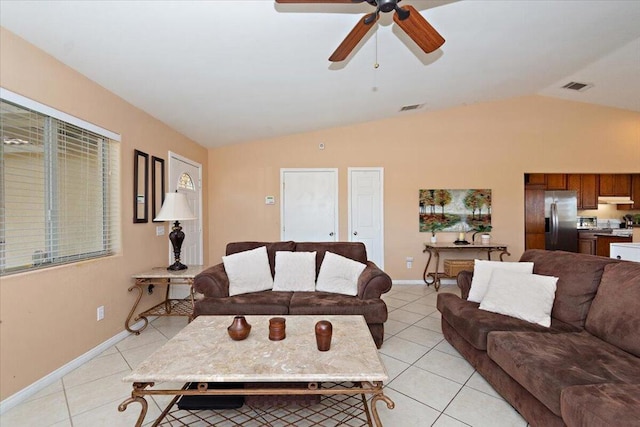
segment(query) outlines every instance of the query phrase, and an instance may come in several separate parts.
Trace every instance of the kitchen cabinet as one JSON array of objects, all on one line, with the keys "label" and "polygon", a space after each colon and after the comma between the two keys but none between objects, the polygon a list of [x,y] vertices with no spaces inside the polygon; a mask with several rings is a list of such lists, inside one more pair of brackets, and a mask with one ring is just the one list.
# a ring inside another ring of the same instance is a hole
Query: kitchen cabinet
[{"label": "kitchen cabinet", "polygon": [[627,237],[611,235],[597,235],[596,248],[596,255],[601,256],[610,257],[610,243],[632,243],[632,237]]},{"label": "kitchen cabinet", "polygon": [[581,193],[582,209],[598,209],[599,181],[599,175],[595,174],[581,174]]},{"label": "kitchen cabinet", "polygon": [[545,185],[545,174],[539,173],[534,173],[530,174],[525,174],[525,185]]},{"label": "kitchen cabinet", "polygon": [[632,174],[631,177],[631,195],[630,193],[631,198],[634,202],[634,204],[618,205],[617,208],[619,210],[640,210],[640,174]]},{"label": "kitchen cabinet", "polygon": [[631,174],[600,174],[599,181],[599,196],[631,196]]},{"label": "kitchen cabinet", "polygon": [[586,232],[580,231],[578,234],[579,237],[578,242],[578,252],[580,253],[587,254],[596,255],[596,248],[597,238],[595,233],[590,232]]},{"label": "kitchen cabinet", "polygon": [[598,209],[599,175],[595,174],[566,174],[566,190],[576,191],[577,195],[577,209]]},{"label": "kitchen cabinet", "polygon": [[567,190],[567,174],[546,174],[545,176],[546,190]]},{"label": "kitchen cabinet", "polygon": [[544,215],[545,197],[545,191],[544,186],[529,185],[525,187],[525,249],[545,249],[545,220]]}]

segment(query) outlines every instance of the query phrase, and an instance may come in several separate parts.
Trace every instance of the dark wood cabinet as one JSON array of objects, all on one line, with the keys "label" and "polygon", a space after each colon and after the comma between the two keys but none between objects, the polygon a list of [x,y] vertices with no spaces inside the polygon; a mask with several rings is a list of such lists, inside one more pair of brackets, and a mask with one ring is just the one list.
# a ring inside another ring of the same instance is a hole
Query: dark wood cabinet
[{"label": "dark wood cabinet", "polygon": [[572,190],[577,192],[577,209],[598,209],[598,192],[599,176],[596,174],[567,174],[567,190]]},{"label": "dark wood cabinet", "polygon": [[545,174],[546,190],[567,190],[567,174]]},{"label": "dark wood cabinet", "polygon": [[581,174],[581,197],[582,209],[597,209],[598,207],[599,179],[599,175],[595,174]]},{"label": "dark wood cabinet", "polygon": [[527,173],[526,175],[525,173],[525,185],[540,185],[544,186],[545,184],[545,174],[539,173],[535,173],[531,174]]},{"label": "dark wood cabinet", "polygon": [[596,255],[600,256],[609,257],[610,255],[610,243],[628,243],[632,242],[632,238],[612,235],[608,236],[604,235],[598,235],[596,245]]},{"label": "dark wood cabinet", "polygon": [[631,177],[631,195],[630,193],[631,199],[635,202],[632,204],[622,205],[618,205],[618,210],[640,210],[640,174],[632,174]]},{"label": "dark wood cabinet", "polygon": [[599,179],[599,196],[631,196],[631,174],[600,174]]},{"label": "dark wood cabinet", "polygon": [[544,186],[529,185],[525,187],[525,249],[545,249],[545,224],[544,215],[545,191]]},{"label": "dark wood cabinet", "polygon": [[566,189],[572,191],[576,191],[577,195],[577,209],[583,209],[582,204],[582,176],[579,174],[568,174],[566,179],[567,187]]},{"label": "dark wood cabinet", "polygon": [[594,233],[588,232],[579,232],[578,235],[579,236],[578,241],[578,252],[586,254],[596,255],[596,248],[597,238]]}]

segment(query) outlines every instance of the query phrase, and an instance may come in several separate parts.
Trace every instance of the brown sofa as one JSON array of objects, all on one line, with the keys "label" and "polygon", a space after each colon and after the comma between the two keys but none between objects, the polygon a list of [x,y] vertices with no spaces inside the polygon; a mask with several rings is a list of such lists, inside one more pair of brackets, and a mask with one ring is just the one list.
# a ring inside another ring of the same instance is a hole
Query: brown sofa
[{"label": "brown sofa", "polygon": [[387,319],[387,308],[380,296],[391,289],[392,282],[389,276],[367,259],[365,244],[354,242],[286,242],[241,242],[229,243],[226,248],[226,256],[266,245],[272,276],[275,274],[275,253],[279,251],[316,252],[316,278],[319,272],[326,250],[367,265],[358,280],[358,294],[354,296],[325,292],[299,292],[265,291],[229,296],[229,280],[222,263],[214,266],[197,275],[194,280],[194,289],[205,297],[196,301],[194,315],[287,315],[316,315],[320,314],[343,315],[363,315],[378,348],[382,346],[384,335],[384,323]]},{"label": "brown sofa", "polygon": [[438,294],[437,306],[442,315],[442,328],[445,337],[498,392],[533,426],[623,426],[640,425],[640,263],[558,251],[528,250],[522,256],[520,261],[534,262],[534,274],[559,277],[549,328],[510,317],[481,310],[478,303],[467,301],[473,273],[463,271],[458,277],[462,298],[452,294]]}]

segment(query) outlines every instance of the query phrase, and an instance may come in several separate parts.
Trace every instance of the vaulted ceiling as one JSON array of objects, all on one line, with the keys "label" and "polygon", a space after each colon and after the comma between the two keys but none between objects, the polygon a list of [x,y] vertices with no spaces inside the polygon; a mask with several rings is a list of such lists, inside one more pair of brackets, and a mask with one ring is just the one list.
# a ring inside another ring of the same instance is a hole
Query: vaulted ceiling
[{"label": "vaulted ceiling", "polygon": [[[640,1],[617,0],[553,1],[436,1],[404,0],[399,5],[412,4],[447,41],[441,48],[427,55],[392,21],[392,13],[385,14],[345,61],[333,63],[327,59],[362,16],[375,10],[370,4],[278,4],[271,0],[169,1],[22,1],[0,0],[0,24],[129,102],[201,144],[210,147],[255,140],[512,97],[536,94],[640,111]],[[562,86],[573,81],[594,85],[583,91],[563,90]],[[399,112],[406,105],[420,105],[415,111]]]}]

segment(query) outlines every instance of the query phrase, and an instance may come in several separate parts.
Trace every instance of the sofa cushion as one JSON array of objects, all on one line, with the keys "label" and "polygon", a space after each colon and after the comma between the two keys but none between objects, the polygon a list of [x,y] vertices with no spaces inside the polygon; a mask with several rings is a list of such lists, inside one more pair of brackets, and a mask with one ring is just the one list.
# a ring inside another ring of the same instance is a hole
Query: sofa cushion
[{"label": "sofa cushion", "polygon": [[270,272],[269,263],[266,249],[264,246],[222,257],[224,267],[229,279],[229,296],[272,289],[273,285],[273,278]]},{"label": "sofa cushion", "polygon": [[507,270],[495,269],[492,273],[486,293],[479,307],[479,309],[510,316],[547,327],[551,326],[551,320],[550,316],[555,295],[557,278],[549,276],[521,273]]},{"label": "sofa cushion", "polygon": [[474,268],[470,291],[467,300],[480,303],[487,291],[491,276],[494,270],[505,270],[523,273],[532,273],[533,267],[533,262],[509,262],[476,260],[474,262]]},{"label": "sofa cushion", "polygon": [[583,328],[590,307],[601,279],[606,264],[621,262],[616,260],[602,257],[559,251],[529,250],[524,252],[520,261],[534,262],[534,268],[533,273],[543,275],[559,277],[552,313],[552,317],[578,327]]},{"label": "sofa cushion", "polygon": [[226,255],[228,255],[253,249],[263,246],[267,247],[267,251],[272,277],[275,277],[275,253],[278,251],[295,251],[295,242],[291,241],[275,242],[267,242],[246,241],[242,242],[233,242],[226,245]]},{"label": "sofa cushion", "polygon": [[316,278],[319,273],[325,254],[328,251],[365,264],[367,263],[367,259],[366,248],[364,244],[360,242],[297,242],[295,245],[295,251],[299,251],[308,252],[315,251],[317,252],[316,261]]},{"label": "sofa cushion", "polygon": [[640,424],[640,384],[595,384],[597,385],[574,386],[563,389],[561,393],[561,411],[563,420],[568,427],[632,426]]},{"label": "sofa cushion", "polygon": [[289,314],[294,315],[315,315],[319,314],[334,315],[363,315],[367,323],[384,323],[387,319],[387,311],[385,303],[380,299],[369,299],[363,300],[356,297],[332,293],[316,291],[312,293],[294,293],[291,299],[289,307]]},{"label": "sofa cushion", "polygon": [[640,263],[629,262],[605,266],[601,282],[588,314],[585,329],[594,335],[628,352],[640,357]]},{"label": "sofa cushion", "polygon": [[222,298],[210,298],[206,297],[195,301],[195,306],[194,315],[284,315],[289,314],[289,305],[293,292],[263,291],[249,294],[244,294]]},{"label": "sofa cushion", "polygon": [[448,293],[439,293],[437,299],[437,307],[446,321],[470,344],[478,350],[487,351],[487,337],[490,331],[533,331],[557,333],[578,331],[579,329],[552,318],[550,328],[505,315],[494,313],[478,309],[480,304],[461,299],[456,295]]},{"label": "sofa cushion", "polygon": [[345,257],[326,251],[318,276],[316,287],[317,291],[333,292],[353,296],[358,295],[358,279],[363,270],[366,268],[366,264],[361,263]]},{"label": "sofa cushion", "polygon": [[487,349],[488,356],[508,374],[525,388],[555,414],[561,417],[560,394],[563,389],[569,386],[608,383],[640,383],[640,359],[586,332],[568,333],[556,334],[529,332],[492,332],[488,334]]},{"label": "sofa cushion", "polygon": [[315,281],[316,277],[315,270],[315,266],[316,252],[301,252],[277,251],[275,261],[275,273],[273,291],[294,291],[313,292],[315,289]]}]

